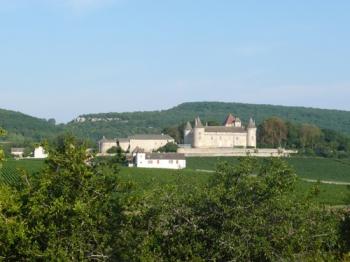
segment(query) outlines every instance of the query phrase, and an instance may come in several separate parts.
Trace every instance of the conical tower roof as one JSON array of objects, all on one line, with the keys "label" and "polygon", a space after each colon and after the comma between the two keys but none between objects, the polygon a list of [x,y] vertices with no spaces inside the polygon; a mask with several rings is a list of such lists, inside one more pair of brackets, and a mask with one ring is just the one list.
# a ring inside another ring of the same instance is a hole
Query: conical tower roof
[{"label": "conical tower roof", "polygon": [[249,123],[247,128],[256,128],[256,126],[255,121],[251,118],[250,117]]},{"label": "conical tower roof", "polygon": [[185,130],[192,130],[192,126],[191,126],[190,122],[187,122],[186,127],[185,125]]},{"label": "conical tower roof", "polygon": [[203,127],[203,125],[199,117],[199,115],[195,120],[195,127]]}]

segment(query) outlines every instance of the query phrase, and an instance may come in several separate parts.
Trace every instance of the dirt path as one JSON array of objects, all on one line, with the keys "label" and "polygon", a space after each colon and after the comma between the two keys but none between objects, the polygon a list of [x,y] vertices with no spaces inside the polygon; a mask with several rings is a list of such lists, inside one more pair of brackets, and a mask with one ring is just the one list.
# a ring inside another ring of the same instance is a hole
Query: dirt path
[{"label": "dirt path", "polygon": [[312,183],[316,183],[319,182],[323,184],[327,184],[340,185],[350,185],[350,182],[335,181],[319,180],[311,179],[301,178],[301,180]]}]

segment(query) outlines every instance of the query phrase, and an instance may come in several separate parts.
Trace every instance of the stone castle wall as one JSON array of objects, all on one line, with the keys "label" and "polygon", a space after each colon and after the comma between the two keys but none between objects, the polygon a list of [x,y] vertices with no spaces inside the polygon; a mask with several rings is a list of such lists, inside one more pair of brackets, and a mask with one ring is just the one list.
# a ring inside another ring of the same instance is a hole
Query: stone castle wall
[{"label": "stone castle wall", "polygon": [[245,133],[230,133],[210,132],[203,132],[198,138],[198,148],[225,148],[242,147],[246,147],[247,145],[247,134]]},{"label": "stone castle wall", "polygon": [[278,149],[262,149],[248,148],[244,149],[232,148],[179,148],[178,153],[185,154],[186,157],[205,157],[228,156],[234,156],[238,157],[243,156],[268,157],[287,157],[292,154],[296,154],[298,152],[294,150]]}]

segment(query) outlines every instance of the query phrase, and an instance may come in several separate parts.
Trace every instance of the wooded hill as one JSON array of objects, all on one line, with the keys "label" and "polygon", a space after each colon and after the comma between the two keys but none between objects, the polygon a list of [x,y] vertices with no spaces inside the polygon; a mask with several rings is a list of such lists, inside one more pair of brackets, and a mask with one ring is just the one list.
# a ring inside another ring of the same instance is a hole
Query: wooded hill
[{"label": "wooded hill", "polygon": [[256,120],[257,124],[261,123],[264,119],[275,116],[294,123],[307,123],[316,125],[322,128],[335,130],[343,133],[350,134],[350,111],[331,110],[311,108],[278,106],[235,103],[211,102],[192,102],[190,103],[184,103],[171,109],[159,111],[138,112],[124,113],[109,113],[81,115],[86,120],[83,123],[71,122],[66,126],[66,129],[77,135],[95,140],[100,139],[103,135],[110,138],[119,137],[124,137],[131,134],[144,133],[159,133],[164,127],[176,126],[184,122],[193,120],[196,116],[200,116],[203,123],[209,121],[222,123],[229,112],[239,117],[245,124],[251,116]]},{"label": "wooded hill", "polygon": [[63,126],[59,125],[55,125],[54,119],[49,120],[41,119],[34,117],[18,112],[8,110],[0,109],[0,126],[7,131],[8,135],[2,139],[4,140],[13,142],[19,144],[25,144],[33,141],[38,142],[44,139],[48,139],[52,138],[56,135],[63,130]]},{"label": "wooded hill", "polygon": [[9,134],[5,139],[9,141],[20,142],[28,140],[37,142],[45,138],[51,138],[63,132],[69,132],[79,137],[96,141],[105,136],[109,138],[120,137],[125,137],[129,135],[143,133],[160,133],[165,127],[177,126],[182,123],[188,121],[192,121],[196,116],[200,116],[204,124],[208,121],[222,123],[229,111],[240,118],[245,124],[251,116],[255,118],[258,125],[267,118],[274,116],[296,123],[307,123],[316,125],[322,128],[335,130],[346,134],[350,134],[350,111],[331,110],[299,107],[274,106],[270,105],[260,105],[236,103],[210,102],[192,102],[181,104],[168,110],[139,112],[113,113],[90,114],[79,116],[85,118],[85,122],[77,122],[73,121],[65,125],[55,125],[53,120],[46,120],[33,117],[17,112],[6,110],[0,110],[0,126],[7,130]]}]

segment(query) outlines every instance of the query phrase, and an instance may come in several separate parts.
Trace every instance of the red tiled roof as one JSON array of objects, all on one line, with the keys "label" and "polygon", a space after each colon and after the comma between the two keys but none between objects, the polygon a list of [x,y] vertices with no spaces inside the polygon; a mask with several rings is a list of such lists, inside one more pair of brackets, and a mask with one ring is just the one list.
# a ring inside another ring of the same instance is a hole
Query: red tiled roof
[{"label": "red tiled roof", "polygon": [[235,123],[236,119],[232,114],[229,114],[226,119],[224,123],[225,126],[229,125],[233,125],[231,124]]}]

